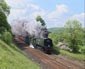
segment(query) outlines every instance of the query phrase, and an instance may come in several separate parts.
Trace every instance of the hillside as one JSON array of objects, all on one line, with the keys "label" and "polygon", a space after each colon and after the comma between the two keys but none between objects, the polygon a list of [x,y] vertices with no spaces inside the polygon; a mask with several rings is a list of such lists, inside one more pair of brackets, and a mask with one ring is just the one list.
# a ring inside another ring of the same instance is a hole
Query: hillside
[{"label": "hillside", "polygon": [[61,27],[56,27],[52,28],[48,28],[49,31],[53,33],[59,33],[65,31],[65,28]]},{"label": "hillside", "polygon": [[16,49],[12,43],[12,46],[9,46],[2,41],[0,39],[0,69],[40,69],[38,65],[37,65],[33,62],[24,56],[21,51],[17,48]]}]

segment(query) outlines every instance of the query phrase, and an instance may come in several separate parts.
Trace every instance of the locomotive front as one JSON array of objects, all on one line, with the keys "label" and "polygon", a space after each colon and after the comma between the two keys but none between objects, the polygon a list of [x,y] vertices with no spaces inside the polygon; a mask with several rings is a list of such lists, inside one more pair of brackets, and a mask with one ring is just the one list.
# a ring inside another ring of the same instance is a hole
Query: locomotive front
[{"label": "locomotive front", "polygon": [[50,38],[46,38],[45,40],[44,38],[44,51],[47,53],[51,53],[53,48],[53,44],[51,39]]}]

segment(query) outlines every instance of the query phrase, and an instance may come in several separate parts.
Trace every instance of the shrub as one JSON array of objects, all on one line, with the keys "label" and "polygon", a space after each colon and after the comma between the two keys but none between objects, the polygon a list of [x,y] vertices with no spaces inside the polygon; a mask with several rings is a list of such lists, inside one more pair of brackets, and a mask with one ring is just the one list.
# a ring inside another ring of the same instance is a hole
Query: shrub
[{"label": "shrub", "polygon": [[85,46],[82,46],[80,50],[82,54],[85,54]]},{"label": "shrub", "polygon": [[2,36],[2,40],[6,42],[8,44],[10,44],[12,41],[12,34],[10,32],[6,31],[5,31]]}]

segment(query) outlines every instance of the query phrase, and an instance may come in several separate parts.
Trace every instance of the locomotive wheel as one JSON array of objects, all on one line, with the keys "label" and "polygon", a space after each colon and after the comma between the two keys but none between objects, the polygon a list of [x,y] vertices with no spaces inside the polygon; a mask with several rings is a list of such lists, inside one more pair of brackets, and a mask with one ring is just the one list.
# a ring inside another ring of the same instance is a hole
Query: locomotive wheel
[{"label": "locomotive wheel", "polygon": [[48,51],[45,53],[50,54],[51,54],[51,51]]},{"label": "locomotive wheel", "polygon": [[42,48],[41,48],[44,53],[45,51],[45,50],[43,46]]}]

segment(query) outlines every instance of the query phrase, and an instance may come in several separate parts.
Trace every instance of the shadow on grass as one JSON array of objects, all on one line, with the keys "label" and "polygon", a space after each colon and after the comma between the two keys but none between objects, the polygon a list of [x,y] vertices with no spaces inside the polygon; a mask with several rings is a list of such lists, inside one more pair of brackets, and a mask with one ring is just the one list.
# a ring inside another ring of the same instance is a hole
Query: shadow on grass
[{"label": "shadow on grass", "polygon": [[53,48],[53,52],[52,53],[57,55],[61,54],[60,53],[59,49]]}]

